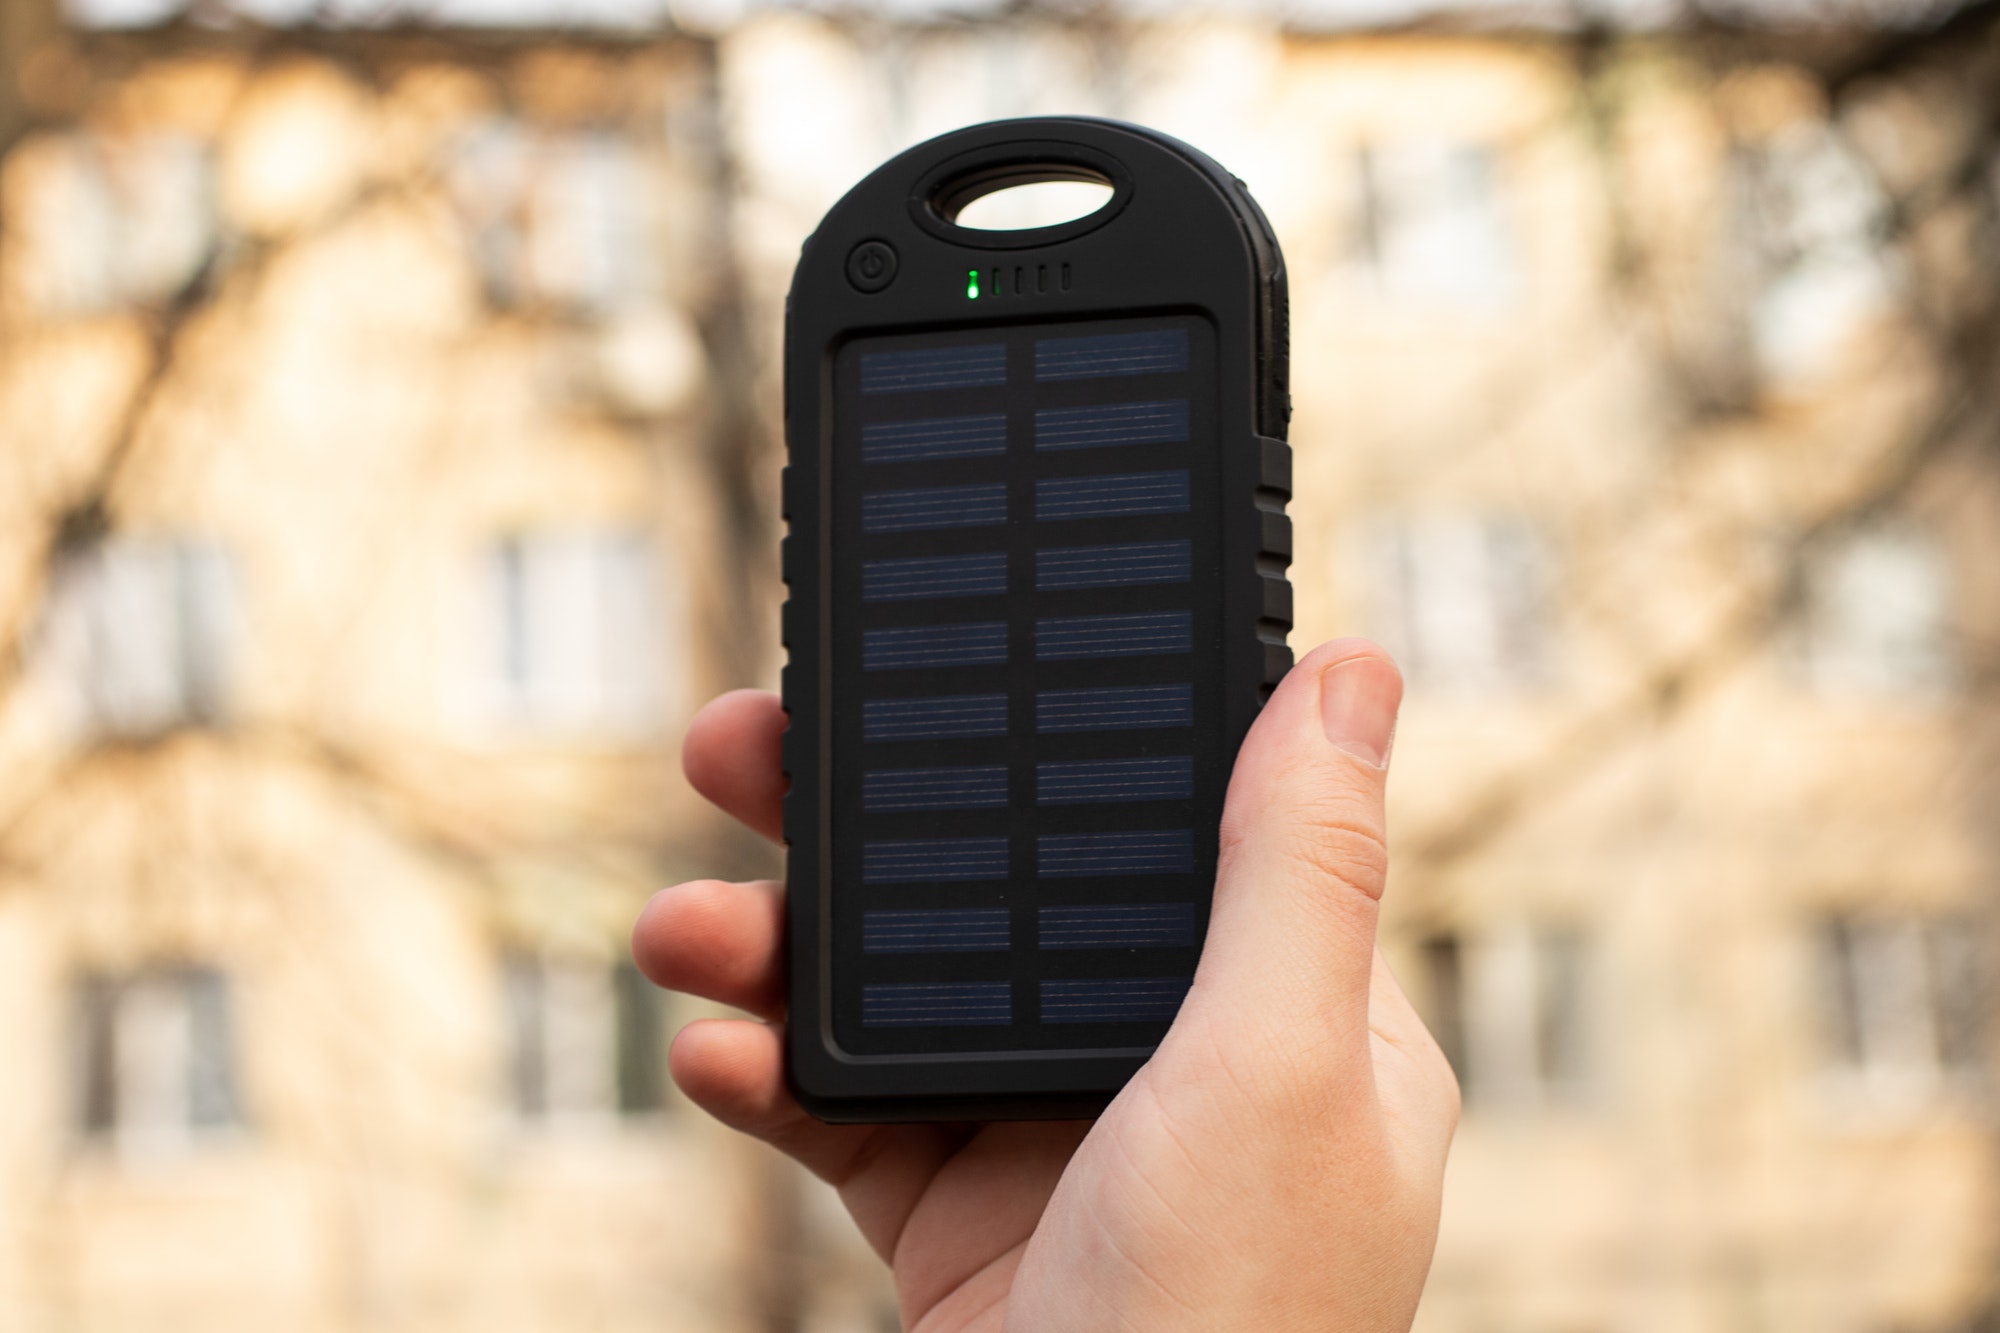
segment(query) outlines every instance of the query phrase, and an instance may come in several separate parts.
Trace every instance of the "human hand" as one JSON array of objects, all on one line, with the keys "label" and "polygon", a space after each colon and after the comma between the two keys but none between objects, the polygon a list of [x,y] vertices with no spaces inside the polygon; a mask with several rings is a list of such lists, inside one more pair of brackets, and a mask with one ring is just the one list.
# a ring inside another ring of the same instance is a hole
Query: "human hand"
[{"label": "human hand", "polygon": [[[1228,790],[1210,929],[1190,993],[1160,1048],[1094,1123],[832,1126],[811,1119],[787,1093],[782,1072],[782,885],[695,881],[657,893],[634,928],[635,958],[655,982],[748,1010],[760,1020],[698,1020],[674,1040],[670,1069],[686,1096],[726,1123],[775,1145],[833,1184],[869,1242],[893,1267],[905,1327],[927,1333],[977,1329],[1030,1333],[1090,1330],[1400,1333],[1411,1325],[1434,1246],[1445,1159],[1459,1108],[1454,1076],[1375,948],[1379,900],[1387,878],[1382,789],[1402,680],[1385,654],[1362,640],[1338,640],[1311,653],[1282,682],[1243,742]],[[782,708],[773,695],[742,690],[712,701],[689,728],[683,759],[691,783],[725,810],[775,840],[780,830]]]}]

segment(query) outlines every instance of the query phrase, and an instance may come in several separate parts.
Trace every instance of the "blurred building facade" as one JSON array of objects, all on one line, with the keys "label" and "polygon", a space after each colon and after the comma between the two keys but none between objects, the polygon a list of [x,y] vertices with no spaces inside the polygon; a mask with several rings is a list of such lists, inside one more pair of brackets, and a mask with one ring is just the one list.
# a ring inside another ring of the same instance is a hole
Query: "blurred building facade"
[{"label": "blurred building facade", "polygon": [[[672,758],[690,707],[719,688],[774,679],[777,332],[796,248],[838,194],[895,149],[961,123],[1043,111],[1114,115],[1182,134],[1246,178],[1285,244],[1294,309],[1297,643],[1367,632],[1393,648],[1411,683],[1393,781],[1388,952],[1460,1071],[1468,1100],[1422,1329],[1446,1333],[1946,1333],[1980,1326],[2000,1246],[1990,1020],[1992,686],[2000,507],[1979,300],[1996,282],[2000,168],[1967,174],[1951,66],[1833,103],[1820,68],[1656,38],[1599,50],[1558,32],[1328,32],[1241,18],[1055,15],[973,24],[761,12],[707,36],[627,38],[189,25],[64,37],[23,57],[28,119],[0,179],[0,627],[10,634],[0,729],[0,1327],[30,1329],[869,1329],[887,1320],[883,1280],[819,1191],[675,1104],[662,1071],[676,1012],[622,965],[624,933],[647,888],[678,876],[769,873],[774,863],[698,807]],[[1939,178],[1970,183],[1917,210]]]},{"label": "blurred building facade", "polygon": [[398,39],[343,53],[261,52],[198,35],[79,53],[56,94],[76,98],[73,117],[23,138],[5,161],[5,615],[16,651],[3,720],[9,848],[0,910],[8,1089],[0,1116],[0,1325],[10,1329],[749,1328],[757,1172],[737,1144],[674,1103],[663,1068],[672,1014],[625,960],[629,923],[648,890],[714,859],[719,838],[680,779],[674,754],[689,704],[737,675],[715,620],[733,587],[701,440],[715,427],[700,329],[726,276],[702,258],[716,222],[715,164],[702,133],[711,77],[701,52],[670,43],[613,53],[548,42],[511,43],[474,62]]}]

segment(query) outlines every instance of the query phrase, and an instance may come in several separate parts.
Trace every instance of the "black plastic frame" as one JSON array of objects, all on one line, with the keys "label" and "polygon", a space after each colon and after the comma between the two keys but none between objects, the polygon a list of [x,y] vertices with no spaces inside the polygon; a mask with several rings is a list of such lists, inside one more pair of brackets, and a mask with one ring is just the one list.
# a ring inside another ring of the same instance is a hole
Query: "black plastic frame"
[{"label": "black plastic frame", "polygon": [[[949,158],[924,174],[910,194],[908,205],[912,219],[927,232],[953,244],[977,250],[1037,249],[1080,237],[1114,220],[1131,201],[1135,188],[1131,174],[1119,159],[1074,142],[1016,140],[983,146]],[[1063,180],[1099,181],[1112,187],[1112,197],[1090,214],[1047,227],[1012,230],[990,230],[962,227],[955,222],[960,210],[975,199],[1016,185]]]},{"label": "black plastic frame", "polygon": [[[859,702],[835,697],[831,659],[833,368],[840,347],[859,337],[1180,313],[1197,314],[1214,327],[1221,515],[1220,643],[1200,645],[1197,670],[1220,682],[1225,751],[1230,756],[1292,658],[1285,640],[1291,624],[1289,493],[1287,306],[1284,265],[1271,230],[1243,187],[1214,161],[1176,140],[1136,126],[1085,118],[1036,118],[984,125],[942,136],[898,156],[852,189],[806,241],[787,304],[784,383],[788,463],[784,478],[784,699],[791,721],[784,740],[789,1010],[786,1063],[789,1086],[808,1112],[832,1122],[1086,1117],[1101,1109],[1151,1053],[1151,1046],[1059,1051],[978,1051],[863,1057],[841,1049],[831,1030],[831,719]],[[958,227],[951,219],[967,199],[1012,183],[1081,177],[1110,180],[1114,193],[1105,208],[1054,227],[1001,233]],[[848,277],[849,256],[866,241],[892,249],[894,278],[870,291]],[[974,305],[963,294],[967,269],[993,270],[1002,281]]]}]

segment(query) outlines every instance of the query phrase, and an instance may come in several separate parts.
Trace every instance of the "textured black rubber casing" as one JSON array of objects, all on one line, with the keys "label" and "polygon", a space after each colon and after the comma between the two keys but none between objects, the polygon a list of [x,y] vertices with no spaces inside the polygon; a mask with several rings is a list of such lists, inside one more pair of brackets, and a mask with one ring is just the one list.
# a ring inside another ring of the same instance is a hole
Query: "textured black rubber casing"
[{"label": "textured black rubber casing", "polygon": [[[805,244],[788,299],[785,348],[784,609],[788,878],[788,1081],[804,1107],[829,1122],[1084,1117],[1101,1109],[1153,1052],[1189,985],[1207,919],[1223,793],[1237,746],[1291,659],[1286,286],[1276,239],[1240,182],[1188,145],[1136,126],[1079,117],[994,122],[940,137],[898,156],[848,192]],[[954,221],[965,202],[1009,185],[1055,178],[1109,183],[1110,200],[1091,216],[1029,231],[973,231]]]}]

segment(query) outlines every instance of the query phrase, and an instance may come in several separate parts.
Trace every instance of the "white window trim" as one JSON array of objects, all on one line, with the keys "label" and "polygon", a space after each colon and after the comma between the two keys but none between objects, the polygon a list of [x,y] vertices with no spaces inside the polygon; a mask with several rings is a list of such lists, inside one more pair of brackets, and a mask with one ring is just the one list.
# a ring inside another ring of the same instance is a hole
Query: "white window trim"
[{"label": "white window trim", "polygon": [[[510,1121],[518,1133],[554,1139],[599,1137],[658,1118],[666,1106],[664,1055],[656,1051],[654,1105],[627,1109],[621,1080],[624,1043],[635,1035],[625,1027],[633,1019],[619,990],[626,982],[623,965],[564,953],[523,951],[509,954],[502,961],[506,1009],[506,1104]],[[644,1026],[635,1036],[652,1042],[662,1033]],[[647,998],[657,1006],[659,998],[648,990]]]},{"label": "white window trim", "polygon": [[[122,1162],[140,1166],[180,1161],[205,1147],[240,1139],[244,1125],[239,1078],[238,1032],[233,988],[227,975],[207,968],[168,968],[93,978],[79,984],[78,1044],[75,1053],[77,1123],[83,1142],[109,1148]],[[89,1080],[100,1073],[108,1077],[108,1124],[88,1124]],[[203,1076],[218,1082],[204,1091]]]},{"label": "white window trim", "polygon": [[[1434,1016],[1453,1025],[1460,1040],[1467,1104],[1476,1114],[1501,1116],[1590,1109],[1601,1095],[1603,1068],[1599,1013],[1604,998],[1593,935],[1570,927],[1514,920],[1448,937],[1456,947],[1458,1014]],[[1551,1019],[1560,1021],[1568,1030],[1552,1033]]]},{"label": "white window trim", "polygon": [[1955,1102],[1985,1101],[1992,1081],[1984,1060],[1988,1037],[1984,1000],[1972,997],[1976,1050],[1955,1061],[1947,1050],[1939,946],[1948,941],[1981,943],[1966,920],[1946,915],[1841,913],[1820,922],[1814,942],[1822,1053],[1818,1082],[1821,1093],[1833,1105],[1893,1118],[1920,1115]]},{"label": "white window trim", "polygon": [[659,183],[647,150],[630,136],[608,130],[546,131],[501,118],[466,135],[451,175],[473,256],[492,299],[508,307],[540,307],[584,319],[596,319],[657,301],[662,295]]},{"label": "white window trim", "polygon": [[1363,529],[1364,551],[1356,565],[1369,580],[1376,632],[1401,665],[1413,692],[1478,698],[1531,692],[1550,681],[1555,655],[1551,549],[1542,531],[1526,516],[1486,511],[1424,511],[1379,517]]},{"label": "white window trim", "polygon": [[1356,144],[1349,151],[1350,206],[1346,242],[1336,270],[1349,294],[1383,310],[1429,317],[1496,317],[1517,306],[1523,286],[1523,256],[1516,223],[1509,211],[1503,154],[1490,144],[1472,138],[1391,140]]},{"label": "white window trim", "polygon": [[66,730],[79,739],[144,739],[183,728],[219,725],[230,716],[235,675],[233,660],[241,637],[237,577],[230,553],[213,541],[182,536],[119,536],[59,562],[36,649],[41,671],[55,693]]},{"label": "white window trim", "polygon": [[[1854,530],[1807,550],[1800,620],[1792,637],[1795,668],[1807,687],[1823,698],[1834,700],[1936,702],[1951,697],[1959,681],[1955,626],[1955,580],[1949,551],[1939,535],[1908,523]],[[1900,608],[1890,605],[1897,596],[1904,600]]]},{"label": "white window trim", "polygon": [[656,741],[679,712],[685,699],[686,641],[680,582],[665,559],[666,545],[650,531],[637,525],[526,528],[485,541],[471,565],[466,662],[445,691],[469,736],[489,743],[581,745],[614,748]]}]

